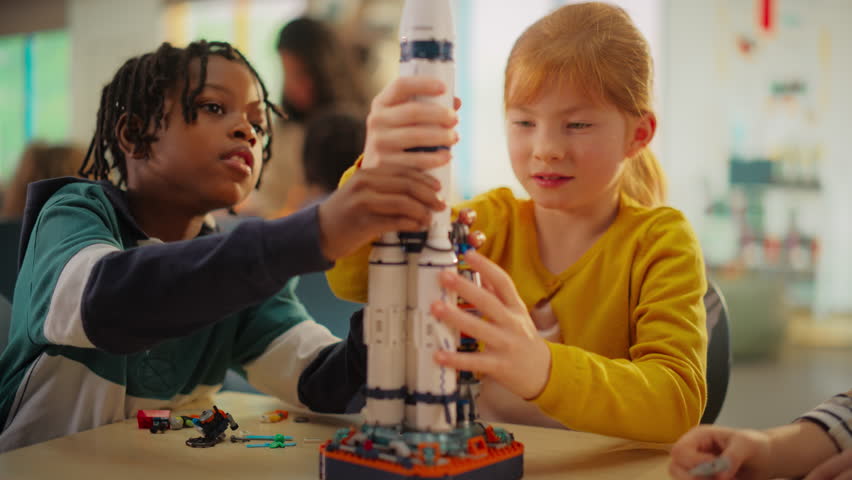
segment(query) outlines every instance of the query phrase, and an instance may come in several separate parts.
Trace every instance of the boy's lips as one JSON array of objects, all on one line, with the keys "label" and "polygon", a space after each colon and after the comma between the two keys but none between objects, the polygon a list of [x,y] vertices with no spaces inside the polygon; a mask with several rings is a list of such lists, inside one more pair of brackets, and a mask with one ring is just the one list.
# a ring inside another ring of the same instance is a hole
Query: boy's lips
[{"label": "boy's lips", "polygon": [[240,159],[252,170],[254,163],[254,157],[252,153],[248,148],[244,147],[240,147],[223,154],[220,158],[223,160],[228,160],[236,157]]},{"label": "boy's lips", "polygon": [[224,161],[227,166],[245,176],[250,176],[252,172],[254,163],[254,157],[251,151],[247,148],[243,147],[239,147],[220,156],[220,159]]}]

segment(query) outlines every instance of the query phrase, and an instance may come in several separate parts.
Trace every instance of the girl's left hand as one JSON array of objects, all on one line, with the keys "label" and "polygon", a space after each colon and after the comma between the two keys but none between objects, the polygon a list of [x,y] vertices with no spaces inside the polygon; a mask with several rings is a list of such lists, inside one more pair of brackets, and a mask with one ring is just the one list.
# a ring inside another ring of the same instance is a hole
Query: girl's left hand
[{"label": "girl's left hand", "polygon": [[847,480],[852,479],[852,449],[848,449],[841,453],[835,455],[824,462],[812,471],[804,480]]},{"label": "girl's left hand", "polygon": [[460,370],[466,370],[486,374],[520,397],[530,400],[540,395],[550,378],[551,352],[545,341],[539,334],[509,275],[498,266],[480,254],[470,251],[465,254],[465,260],[474,270],[480,273],[483,288],[453,272],[442,272],[439,279],[443,287],[454,292],[475,306],[488,321],[463,311],[454,304],[438,301],[432,304],[431,311],[434,316],[443,322],[475,338],[486,346],[484,351],[465,353],[438,350],[433,357],[437,363]]}]

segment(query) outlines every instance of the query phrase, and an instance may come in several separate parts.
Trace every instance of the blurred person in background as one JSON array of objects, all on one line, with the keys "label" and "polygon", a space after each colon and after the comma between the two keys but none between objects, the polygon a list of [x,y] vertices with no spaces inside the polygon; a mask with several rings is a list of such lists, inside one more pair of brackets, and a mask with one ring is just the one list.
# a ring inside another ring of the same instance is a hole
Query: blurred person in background
[{"label": "blurred person in background", "polygon": [[18,248],[21,229],[21,222],[24,212],[28,185],[37,181],[66,176],[77,176],[86,152],[78,147],[62,144],[52,145],[38,141],[29,144],[22,154],[15,171],[4,191],[0,192],[0,255],[0,295],[11,301],[18,270]]},{"label": "blurred person in background", "polygon": [[52,145],[42,142],[33,142],[26,148],[4,193],[0,218],[7,220],[19,220],[23,215],[26,198],[27,186],[33,182],[46,179],[67,176],[78,176],[78,170],[82,164],[85,153],[81,148],[68,145]]},{"label": "blurred person in background", "polygon": [[242,214],[273,218],[290,214],[306,202],[306,189],[301,161],[306,124],[315,113],[332,109],[343,108],[363,122],[367,113],[369,102],[362,75],[357,66],[360,62],[356,48],[345,45],[330,25],[304,16],[285,24],[279,34],[277,46],[284,74],[284,84],[281,103],[289,118],[274,125],[274,135],[282,140],[274,144],[270,162],[267,166],[260,186],[238,210]]},{"label": "blurred person in background", "polygon": [[305,191],[303,207],[322,201],[335,190],[343,173],[353,165],[364,149],[366,134],[366,123],[357,116],[342,110],[331,110],[317,113],[307,122],[302,157],[302,168],[304,173]]}]

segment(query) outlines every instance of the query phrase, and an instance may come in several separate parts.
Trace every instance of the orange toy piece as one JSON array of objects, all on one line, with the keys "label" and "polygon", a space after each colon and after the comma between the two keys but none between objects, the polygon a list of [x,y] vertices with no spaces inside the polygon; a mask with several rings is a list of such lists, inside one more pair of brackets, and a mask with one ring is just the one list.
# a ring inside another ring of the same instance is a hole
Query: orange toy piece
[{"label": "orange toy piece", "polygon": [[261,423],[275,423],[279,422],[288,418],[289,414],[286,410],[277,409],[273,411],[267,412],[261,416]]}]

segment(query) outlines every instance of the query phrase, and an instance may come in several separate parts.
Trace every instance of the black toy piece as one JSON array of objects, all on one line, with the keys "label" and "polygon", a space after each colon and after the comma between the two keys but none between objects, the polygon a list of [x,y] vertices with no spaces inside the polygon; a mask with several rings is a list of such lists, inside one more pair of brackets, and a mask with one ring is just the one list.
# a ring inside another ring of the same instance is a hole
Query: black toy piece
[{"label": "black toy piece", "polygon": [[214,405],[212,410],[204,410],[198,419],[193,419],[193,423],[196,429],[204,436],[191,438],[186,440],[186,445],[195,448],[206,448],[211,447],[224,440],[227,429],[230,425],[231,430],[236,430],[239,426],[231,415],[220,410]]},{"label": "black toy piece", "polygon": [[170,429],[170,423],[168,418],[162,418],[156,417],[152,419],[152,424],[149,430],[152,434],[159,433],[165,433],[166,429]]}]

